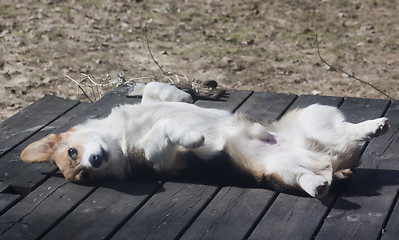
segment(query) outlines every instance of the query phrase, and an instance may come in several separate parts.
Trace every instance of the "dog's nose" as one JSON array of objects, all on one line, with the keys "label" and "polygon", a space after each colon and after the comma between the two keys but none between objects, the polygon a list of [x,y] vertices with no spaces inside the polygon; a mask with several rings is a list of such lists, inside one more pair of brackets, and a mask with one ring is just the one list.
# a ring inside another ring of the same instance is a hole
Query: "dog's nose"
[{"label": "dog's nose", "polygon": [[90,154],[89,160],[90,164],[95,168],[97,168],[101,166],[103,159],[103,157],[101,156],[96,154],[92,154],[91,156]]},{"label": "dog's nose", "polygon": [[108,152],[101,147],[100,153],[92,154],[89,157],[89,162],[93,168],[99,168],[103,163],[108,161]]}]

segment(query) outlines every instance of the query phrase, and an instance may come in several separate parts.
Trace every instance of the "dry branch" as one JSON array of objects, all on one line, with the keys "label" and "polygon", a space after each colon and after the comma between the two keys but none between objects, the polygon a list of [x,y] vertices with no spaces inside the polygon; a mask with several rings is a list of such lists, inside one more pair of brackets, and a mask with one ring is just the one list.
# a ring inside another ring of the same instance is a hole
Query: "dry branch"
[{"label": "dry branch", "polygon": [[321,55],[320,50],[318,39],[318,37],[316,34],[316,41],[318,53],[320,60],[333,70],[336,70],[348,76],[349,77],[354,79],[358,81],[363,84],[365,84],[371,87],[385,96],[391,100],[393,99],[393,98],[382,90],[378,88],[372,84],[357,77],[353,74],[351,74],[337,67],[333,66],[326,61]]}]

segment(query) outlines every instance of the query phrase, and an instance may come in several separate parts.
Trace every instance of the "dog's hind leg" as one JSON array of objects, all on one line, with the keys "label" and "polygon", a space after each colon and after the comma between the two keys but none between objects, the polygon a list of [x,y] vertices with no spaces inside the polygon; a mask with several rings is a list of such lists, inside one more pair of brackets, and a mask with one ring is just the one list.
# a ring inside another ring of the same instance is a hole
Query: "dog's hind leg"
[{"label": "dog's hind leg", "polygon": [[360,147],[362,142],[370,140],[371,138],[379,136],[383,134],[387,131],[389,127],[387,118],[383,117],[377,119],[369,120],[358,123],[352,123],[344,121],[336,129],[336,137],[337,141],[333,144],[328,146],[335,154],[337,156],[332,162],[334,179],[344,179],[352,175],[352,170],[359,164],[360,158],[359,154],[361,149]]},{"label": "dog's hind leg", "polygon": [[346,127],[345,131],[353,137],[351,138],[357,141],[367,141],[374,137],[375,137],[379,136],[383,134],[387,131],[389,127],[387,118],[383,117],[384,118],[379,118],[377,119],[364,121],[356,124],[345,122],[346,126]]}]

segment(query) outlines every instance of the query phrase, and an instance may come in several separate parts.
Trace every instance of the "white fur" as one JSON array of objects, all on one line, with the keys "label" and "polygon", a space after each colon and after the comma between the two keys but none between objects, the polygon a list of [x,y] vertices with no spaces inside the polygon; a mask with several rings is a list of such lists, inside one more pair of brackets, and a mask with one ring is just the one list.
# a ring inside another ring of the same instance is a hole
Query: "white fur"
[{"label": "white fur", "polygon": [[346,122],[342,113],[334,107],[315,105],[289,112],[280,120],[268,126],[248,120],[245,116],[235,115],[227,111],[201,108],[184,102],[191,102],[191,96],[169,85],[160,83],[150,83],[145,88],[142,103],[134,105],[125,105],[114,108],[108,117],[100,120],[90,120],[83,124],[76,126],[71,134],[84,135],[92,135],[87,142],[81,165],[90,168],[89,158],[90,154],[98,154],[101,148],[108,152],[110,158],[94,171],[101,172],[101,176],[126,177],[131,174],[135,159],[128,158],[136,151],[143,149],[146,161],[157,170],[168,170],[174,168],[178,151],[191,151],[205,161],[211,160],[223,151],[227,152],[238,166],[251,172],[259,178],[272,176],[286,186],[302,189],[313,197],[321,197],[326,193],[333,180],[333,176],[344,177],[351,173],[350,169],[354,168],[358,162],[356,155],[358,148],[358,143],[385,132],[388,126],[386,117],[355,124]]}]

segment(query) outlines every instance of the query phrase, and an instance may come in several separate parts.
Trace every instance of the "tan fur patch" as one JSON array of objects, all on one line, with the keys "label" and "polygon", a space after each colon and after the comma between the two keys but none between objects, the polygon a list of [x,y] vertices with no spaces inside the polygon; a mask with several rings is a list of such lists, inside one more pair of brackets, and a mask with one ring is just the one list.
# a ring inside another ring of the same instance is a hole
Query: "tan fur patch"
[{"label": "tan fur patch", "polygon": [[253,174],[255,178],[261,178],[265,172],[265,171],[264,167],[260,164],[256,162],[256,160],[248,156],[243,156],[239,151],[235,151],[235,150],[228,142],[227,144],[225,150],[234,164],[236,164],[240,169],[244,170],[249,171]]},{"label": "tan fur patch", "polygon": [[266,181],[270,182],[268,183],[273,183],[277,185],[281,185],[288,186],[288,185],[281,176],[276,173],[271,173],[273,174],[266,174],[265,177]]},{"label": "tan fur patch", "polygon": [[[83,145],[86,139],[83,137],[78,140],[76,139],[70,140],[71,134],[75,130],[70,130],[70,131],[60,134],[62,138],[60,140],[57,148],[52,156],[52,161],[54,161],[58,167],[62,172],[65,178],[69,181],[74,182],[79,181],[75,177],[83,170],[78,166],[82,161],[82,156],[84,152],[84,148]],[[67,151],[71,148],[75,148],[77,151],[77,156],[75,160],[71,159]]]},{"label": "tan fur patch", "polygon": [[129,154],[128,158],[130,165],[132,176],[140,178],[150,178],[154,177],[157,172],[154,168],[151,162],[146,159],[144,150],[142,149],[136,149],[131,153]]}]

